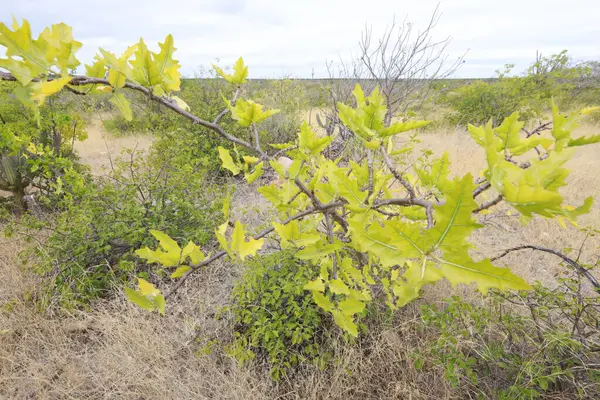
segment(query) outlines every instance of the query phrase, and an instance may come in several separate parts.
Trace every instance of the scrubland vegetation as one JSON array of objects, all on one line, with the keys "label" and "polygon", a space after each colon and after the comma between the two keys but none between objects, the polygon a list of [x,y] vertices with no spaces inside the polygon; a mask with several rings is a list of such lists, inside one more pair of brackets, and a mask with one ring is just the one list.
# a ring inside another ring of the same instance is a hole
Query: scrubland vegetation
[{"label": "scrubland vegetation", "polygon": [[360,43],[362,55],[337,69],[330,65],[331,80],[248,80],[248,68],[241,59],[233,66],[217,66],[207,75],[182,80],[171,35],[153,53],[142,40],[119,56],[101,48],[92,64],[82,65],[75,55],[80,46],[65,24],[54,25],[35,38],[26,21],[10,27],[0,23],[0,45],[6,48],[0,90],[0,182],[3,238],[0,242],[0,398],[141,398],[145,399],[248,398],[407,398],[591,399],[600,397],[600,209],[593,199],[600,197],[600,70],[597,63],[576,64],[566,52],[537,58],[525,72],[508,66],[491,79],[466,81],[451,78],[463,59],[449,63],[444,57],[447,41],[430,41],[438,17],[436,13],[424,33],[413,32],[410,24],[391,26],[380,40],[365,32]]}]

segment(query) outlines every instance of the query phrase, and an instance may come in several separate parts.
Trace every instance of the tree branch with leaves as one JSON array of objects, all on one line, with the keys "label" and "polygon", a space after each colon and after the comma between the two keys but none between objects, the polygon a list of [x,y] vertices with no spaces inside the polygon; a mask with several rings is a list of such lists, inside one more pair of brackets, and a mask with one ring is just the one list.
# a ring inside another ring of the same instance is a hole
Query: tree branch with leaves
[{"label": "tree branch with leaves", "polygon": [[[562,165],[574,155],[572,148],[600,141],[600,136],[571,140],[570,133],[581,113],[562,116],[554,106],[553,127],[548,136],[521,137],[522,126],[516,113],[497,126],[468,127],[472,137],[486,151],[485,181],[477,181],[469,174],[451,179],[448,156],[412,165],[404,171],[397,169],[406,149],[395,149],[395,137],[427,125],[428,121],[396,121],[389,117],[392,104],[385,92],[376,87],[367,95],[358,84],[352,91],[354,105],[337,103],[338,119],[371,156],[358,161],[332,160],[324,155],[334,138],[321,135],[304,122],[294,143],[261,145],[257,125],[279,111],[266,109],[258,103],[239,97],[239,89],[248,78],[248,69],[240,57],[231,75],[217,68],[216,73],[238,89],[232,101],[224,100],[225,108],[212,122],[201,119],[176,95],[180,85],[179,64],[173,57],[175,49],[170,34],[161,44],[159,53],[149,52],[143,40],[127,49],[120,57],[101,49],[93,64],[86,66],[86,75],[69,75],[67,71],[80,65],[74,53],[81,46],[72,37],[70,28],[62,24],[47,29],[36,39],[32,38],[29,26],[25,21],[20,27],[16,22],[12,29],[0,24],[0,44],[7,48],[6,58],[0,59],[0,66],[9,71],[1,75],[2,79],[18,81],[17,96],[34,111],[50,96],[70,86],[87,95],[106,92],[125,118],[132,117],[125,90],[141,92],[154,102],[209,130],[234,145],[232,151],[219,147],[219,157],[224,168],[253,185],[268,168],[278,175],[279,182],[260,186],[256,189],[271,205],[275,214],[262,231],[253,236],[240,221],[230,221],[229,200],[224,205],[224,221],[214,232],[222,250],[210,255],[191,241],[182,246],[162,232],[152,231],[159,243],[158,249],[142,248],[136,253],[150,264],[173,272],[169,275],[175,282],[166,296],[149,282],[139,278],[137,290],[127,289],[129,299],[147,309],[165,313],[165,297],[170,297],[190,277],[223,256],[242,263],[246,258],[259,256],[270,235],[276,236],[282,249],[292,250],[295,257],[314,265],[314,278],[303,288],[311,292],[315,303],[331,315],[337,325],[352,336],[358,336],[357,318],[372,302],[382,302],[394,310],[417,298],[422,287],[447,278],[453,285],[474,283],[483,294],[490,288],[528,290],[529,284],[506,268],[493,265],[490,259],[474,260],[469,253],[471,233],[483,226],[476,220],[476,214],[502,201],[520,213],[525,221],[535,216],[573,220],[591,208],[591,197],[577,208],[566,205],[558,190],[564,185],[568,172]],[[228,115],[249,131],[252,141],[246,141],[225,131],[218,123]],[[495,190],[498,200],[480,205],[474,200],[485,188]],[[532,156],[527,167],[515,166],[511,156],[526,156],[530,152]],[[291,162],[284,164],[276,161],[284,153]],[[533,150],[542,147],[546,157],[540,158]]]}]

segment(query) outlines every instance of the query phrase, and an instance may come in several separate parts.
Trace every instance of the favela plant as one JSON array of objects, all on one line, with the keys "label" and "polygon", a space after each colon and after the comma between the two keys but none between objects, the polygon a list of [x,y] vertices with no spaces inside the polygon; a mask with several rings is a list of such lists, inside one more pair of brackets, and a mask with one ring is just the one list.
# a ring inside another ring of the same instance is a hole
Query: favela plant
[{"label": "favela plant", "polygon": [[[262,231],[252,234],[241,221],[230,221],[229,203],[224,204],[224,221],[214,232],[222,250],[210,254],[192,242],[180,243],[160,232],[152,232],[161,245],[155,250],[145,247],[137,251],[138,256],[168,271],[176,282],[165,295],[144,280],[138,280],[138,290],[128,289],[128,298],[145,309],[165,312],[165,302],[192,275],[222,257],[242,261],[263,251],[268,238],[278,239],[281,248],[292,252],[295,258],[314,266],[309,282],[301,285],[310,293],[315,304],[331,316],[337,325],[352,337],[359,334],[357,320],[369,304],[384,304],[394,310],[417,298],[422,287],[446,278],[451,284],[475,284],[483,294],[491,288],[502,290],[530,290],[530,284],[507,269],[494,265],[490,259],[473,259],[470,254],[472,233],[483,226],[477,220],[477,214],[504,202],[512,207],[526,224],[534,215],[572,221],[592,207],[591,197],[578,207],[567,205],[559,191],[565,184],[569,172],[563,165],[574,155],[575,147],[600,142],[600,135],[573,139],[571,133],[586,110],[562,116],[554,105],[552,129],[524,130],[518,114],[513,114],[498,125],[468,126],[473,139],[485,150],[487,165],[478,178],[469,174],[451,179],[448,155],[432,160],[422,158],[416,163],[408,163],[411,147],[395,149],[396,136],[427,125],[428,121],[395,121],[389,118],[389,105],[378,88],[366,95],[358,84],[353,90],[354,106],[338,104],[338,118],[365,148],[367,156],[359,161],[331,160],[323,155],[333,138],[320,136],[306,122],[301,126],[296,141],[269,146],[261,143],[258,124],[277,112],[240,96],[239,90],[212,121],[200,118],[175,94],[180,88],[179,63],[172,58],[175,50],[170,34],[161,44],[159,53],[150,52],[142,39],[119,56],[102,49],[92,65],[86,65],[86,75],[70,75],[69,71],[81,65],[74,55],[81,44],[73,40],[70,28],[64,24],[54,25],[33,39],[28,22],[20,24],[14,22],[12,29],[0,24],[0,42],[6,49],[6,57],[0,60],[0,66],[10,71],[1,75],[3,79],[18,81],[17,96],[35,111],[47,98],[63,89],[87,94],[108,93],[125,118],[131,118],[131,109],[124,90],[136,91],[198,125],[203,126],[233,145],[233,152],[221,147],[219,153],[223,168],[253,184],[268,169],[273,169],[280,179],[257,189],[272,205],[277,214]],[[247,80],[248,70],[240,57],[231,75],[217,68],[219,75],[238,89]],[[249,132],[248,140],[227,132],[219,123],[228,114]]]}]

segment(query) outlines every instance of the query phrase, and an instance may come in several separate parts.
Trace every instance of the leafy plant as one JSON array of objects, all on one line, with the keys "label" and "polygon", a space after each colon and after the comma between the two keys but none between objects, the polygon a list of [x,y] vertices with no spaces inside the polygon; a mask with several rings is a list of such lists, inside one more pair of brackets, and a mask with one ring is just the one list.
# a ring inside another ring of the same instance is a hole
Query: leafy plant
[{"label": "leafy plant", "polygon": [[325,329],[323,325],[322,314],[312,300],[312,296],[302,288],[310,279],[314,278],[314,269],[307,263],[295,259],[292,253],[288,251],[255,258],[246,264],[245,273],[233,289],[232,304],[224,310],[233,315],[235,338],[228,351],[243,363],[251,361],[268,363],[271,375],[276,380],[285,375],[288,369],[300,363],[315,363],[323,367],[329,356],[325,350]]},{"label": "leafy plant", "polygon": [[[130,114],[123,90],[129,89],[145,95],[151,100],[215,134],[232,145],[234,154],[226,148],[218,149],[223,167],[235,175],[243,174],[247,182],[253,182],[269,168],[278,175],[278,182],[257,189],[270,202],[278,217],[253,236],[241,222],[230,222],[227,206],[224,220],[214,233],[223,249],[202,261],[168,266],[186,269],[170,292],[181,286],[189,276],[220,257],[244,260],[257,255],[271,233],[276,233],[283,248],[293,251],[296,258],[315,266],[315,278],[304,286],[315,302],[343,330],[353,336],[358,336],[356,317],[370,304],[384,304],[394,310],[417,298],[422,287],[445,278],[453,284],[474,284],[484,293],[493,288],[501,290],[530,290],[530,285],[508,269],[494,265],[490,259],[473,260],[469,251],[473,246],[469,239],[474,231],[482,226],[475,218],[478,213],[506,200],[526,223],[532,216],[573,220],[590,209],[592,202],[590,197],[578,208],[565,204],[558,190],[566,184],[567,171],[562,165],[574,155],[573,147],[599,142],[598,136],[572,140],[571,132],[584,111],[564,116],[554,106],[552,130],[525,131],[514,113],[501,123],[469,128],[474,140],[486,150],[487,166],[477,181],[469,174],[450,179],[447,158],[426,161],[400,170],[396,164],[405,161],[407,149],[394,149],[395,136],[426,125],[427,121],[393,121],[389,103],[377,88],[367,95],[358,84],[353,91],[355,105],[337,104],[339,119],[364,147],[365,158],[355,161],[330,160],[323,155],[331,141],[332,137],[321,137],[304,123],[293,143],[262,145],[258,125],[270,115],[257,103],[240,97],[239,87],[246,75],[246,67],[240,62],[227,77],[237,88],[227,108],[209,120],[199,117],[172,93],[180,88],[177,62],[173,60],[173,43],[169,35],[158,53],[148,53],[142,40],[119,58],[105,51],[88,70],[88,76],[59,76],[60,84],[111,93],[126,118]],[[239,134],[226,131],[220,123],[228,113],[243,129]],[[477,197],[491,189],[497,193],[492,200],[478,204]],[[27,55],[27,48],[12,47],[9,56]],[[166,260],[153,258],[146,252],[141,255],[150,262]],[[20,42],[28,43],[32,40],[25,36]],[[101,78],[109,68],[108,79]],[[242,148],[252,156],[238,152]]]},{"label": "leafy plant", "polygon": [[30,215],[12,226],[13,234],[19,234],[32,239],[42,234],[47,237],[41,242],[31,246],[25,255],[33,253],[37,272],[47,275],[52,282],[51,289],[53,296],[62,306],[73,307],[87,304],[94,299],[111,295],[119,284],[127,282],[138,274],[147,278],[161,279],[167,273],[163,271],[152,272],[133,252],[142,246],[155,244],[155,238],[148,235],[151,230],[163,231],[180,240],[192,240],[196,243],[207,245],[214,239],[212,234],[219,217],[224,190],[206,179],[205,170],[196,168],[193,164],[181,165],[165,157],[176,150],[172,148],[167,154],[151,155],[146,158],[137,155],[132,151],[113,161],[113,167],[106,176],[94,179],[76,174],[72,178],[81,180],[79,190],[57,201],[53,196],[48,197],[38,194],[38,202],[54,213],[50,215]]},{"label": "leafy plant", "polygon": [[497,124],[517,110],[525,122],[542,117],[543,112],[547,111],[547,105],[552,98],[568,104],[572,102],[572,96],[577,95],[575,88],[575,82],[586,72],[583,68],[571,65],[571,61],[566,51],[548,57],[539,57],[521,76],[511,76],[512,65],[506,65],[504,71],[497,71],[497,77],[491,80],[477,80],[462,86],[446,95],[441,102],[449,105],[452,109],[448,117],[451,123],[462,125],[470,123],[484,124],[490,120]]},{"label": "leafy plant", "polygon": [[600,360],[597,353],[600,337],[598,326],[600,315],[600,296],[582,291],[584,276],[577,271],[566,269],[559,281],[559,287],[548,288],[537,282],[530,293],[506,294],[495,292],[488,297],[484,305],[478,306],[466,302],[455,296],[447,300],[447,304],[441,307],[428,305],[422,307],[422,317],[427,329],[435,329],[439,339],[416,352],[415,360],[418,368],[440,367],[444,369],[447,381],[454,387],[464,384],[467,379],[476,389],[476,394],[504,399],[523,398],[537,398],[554,393],[577,393],[579,398],[594,398],[599,395],[600,379],[596,365]]}]

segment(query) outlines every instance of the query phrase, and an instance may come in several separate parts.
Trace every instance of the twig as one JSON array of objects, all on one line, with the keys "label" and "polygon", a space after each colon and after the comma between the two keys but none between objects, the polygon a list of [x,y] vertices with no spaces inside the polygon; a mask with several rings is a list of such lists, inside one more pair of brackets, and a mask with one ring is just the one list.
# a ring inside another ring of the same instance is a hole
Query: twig
[{"label": "twig", "polygon": [[526,249],[530,249],[548,253],[556,256],[560,258],[574,268],[592,284],[597,292],[600,293],[600,283],[596,279],[589,271],[574,260],[567,256],[555,250],[538,246],[532,245],[524,245],[512,248],[506,250],[499,255],[489,260],[493,262],[507,255],[512,252]]},{"label": "twig", "polygon": [[482,204],[476,209],[472,212],[476,214],[489,208],[499,203],[503,200],[503,196],[502,195],[498,195],[497,197],[490,201]]},{"label": "twig", "polygon": [[416,195],[414,190],[408,181],[406,181],[398,171],[394,167],[392,161],[389,157],[386,150],[382,145],[381,149],[381,153],[383,157],[384,161],[386,165],[393,175],[404,187],[407,191],[411,199],[415,199]]},{"label": "twig", "polygon": [[490,183],[486,181],[486,182],[477,187],[473,192],[473,198],[475,198],[485,191],[489,189],[491,186],[491,184]]},{"label": "twig", "polygon": [[[334,242],[333,224],[332,224],[329,212],[324,213],[326,224],[328,237],[330,244],[333,244]],[[337,278],[337,252],[334,252],[333,255],[333,271],[332,269],[334,279]]]}]

